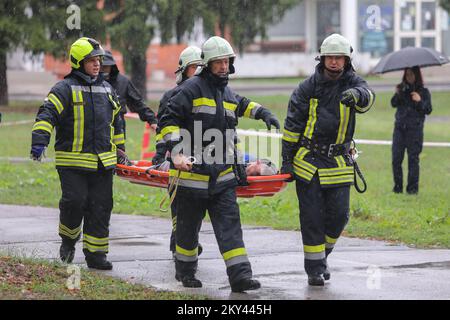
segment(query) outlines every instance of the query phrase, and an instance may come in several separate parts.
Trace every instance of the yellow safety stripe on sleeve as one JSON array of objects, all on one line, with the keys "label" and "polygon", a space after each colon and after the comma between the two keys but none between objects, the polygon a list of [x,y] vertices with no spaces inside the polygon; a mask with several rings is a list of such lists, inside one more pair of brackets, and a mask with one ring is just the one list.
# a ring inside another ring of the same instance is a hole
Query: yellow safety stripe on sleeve
[{"label": "yellow safety stripe on sleeve", "polygon": [[230,167],[229,168],[223,171],[219,174],[219,177],[221,177],[233,171],[233,169],[234,168]]},{"label": "yellow safety stripe on sleeve", "polygon": [[357,105],[355,105],[355,109],[361,113],[364,113],[368,111],[372,106],[374,102],[374,96],[370,89],[365,89],[368,91],[369,95],[369,101],[366,107],[361,107]]},{"label": "yellow safety stripe on sleeve", "polygon": [[284,128],[283,133],[282,139],[286,141],[295,143],[299,141],[300,137],[300,133],[291,132]]},{"label": "yellow safety stripe on sleeve", "polygon": [[163,137],[161,133],[158,133],[155,137],[156,142],[158,142],[163,140]]},{"label": "yellow safety stripe on sleeve", "polygon": [[223,104],[224,108],[228,110],[230,110],[234,112],[237,108],[237,104],[226,102],[224,100]]},{"label": "yellow safety stripe on sleeve", "polygon": [[49,122],[45,121],[37,121],[33,126],[32,131],[39,130],[43,130],[51,134],[53,130],[53,127]]},{"label": "yellow safety stripe on sleeve", "polygon": [[312,98],[310,99],[309,116],[305,129],[304,134],[307,138],[312,139],[312,135],[314,131],[315,127],[315,124],[317,120],[317,113],[318,99]]},{"label": "yellow safety stripe on sleeve", "polygon": [[166,136],[168,134],[174,133],[178,133],[180,132],[180,128],[177,126],[168,126],[163,128],[162,127],[161,133],[162,137]]},{"label": "yellow safety stripe on sleeve", "polygon": [[214,99],[210,99],[205,97],[201,97],[193,100],[193,107],[203,106],[216,107],[216,103]]},{"label": "yellow safety stripe on sleeve", "polygon": [[338,239],[337,238],[333,238],[326,235],[325,234],[325,239],[326,243],[333,244],[335,244],[336,243]]},{"label": "yellow safety stripe on sleeve", "polygon": [[80,152],[82,150],[84,137],[84,114],[83,95],[82,91],[72,90],[72,95],[74,106],[73,105],[74,121],[74,136],[72,148],[72,151],[76,152]]},{"label": "yellow safety stripe on sleeve", "polygon": [[260,105],[254,102],[251,102],[248,104],[243,116],[247,118],[254,118],[254,116],[255,112],[253,112],[255,108],[259,108],[260,106]]},{"label": "yellow safety stripe on sleeve", "polygon": [[233,249],[229,251],[223,253],[222,255],[224,260],[226,261],[238,256],[248,255],[247,254],[246,249],[242,247],[243,248],[239,248]]},{"label": "yellow safety stripe on sleeve", "polygon": [[344,143],[347,129],[350,117],[350,108],[345,105],[341,103],[340,104],[340,120],[337,138],[335,144],[340,144]]},{"label": "yellow safety stripe on sleeve", "polygon": [[111,152],[107,152],[99,154],[99,158],[100,158],[104,166],[107,167],[115,165],[117,162],[117,155],[115,151],[109,151]]},{"label": "yellow safety stripe on sleeve", "polygon": [[61,114],[64,109],[64,108],[61,102],[57,97],[57,96],[52,93],[48,95],[48,97],[49,101],[53,103],[53,104],[56,108],[58,113]]},{"label": "yellow safety stripe on sleeve", "polygon": [[196,256],[198,253],[198,247],[192,250],[188,250],[180,247],[181,246],[176,245],[176,252],[186,256],[191,257]]},{"label": "yellow safety stripe on sleeve", "polygon": [[325,244],[320,244],[322,245],[309,246],[311,245],[303,245],[304,251],[306,253],[319,253],[323,251],[325,251]]},{"label": "yellow safety stripe on sleeve", "polygon": [[116,145],[124,144],[125,142],[125,136],[122,132],[122,134],[114,135],[113,138],[113,143]]}]

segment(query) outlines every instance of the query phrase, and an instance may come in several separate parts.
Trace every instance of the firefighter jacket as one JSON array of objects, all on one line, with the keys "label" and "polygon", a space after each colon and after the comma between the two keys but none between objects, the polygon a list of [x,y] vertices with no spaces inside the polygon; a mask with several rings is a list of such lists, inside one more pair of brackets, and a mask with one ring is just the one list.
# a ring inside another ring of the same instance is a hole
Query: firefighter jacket
[{"label": "firefighter jacket", "polygon": [[[227,86],[227,82],[211,74],[208,69],[204,69],[200,75],[192,77],[178,86],[170,99],[164,112],[159,120],[162,138],[165,142],[169,152],[183,140],[183,145],[190,145],[190,150],[183,150],[183,154],[187,156],[194,156],[197,161],[190,172],[179,171],[172,168],[170,172],[170,178],[179,177],[179,190],[195,191],[197,196],[206,196],[219,193],[226,188],[236,186],[237,182],[233,166],[236,160],[235,145],[237,139],[235,130],[239,117],[258,119],[269,111],[260,105],[245,98],[240,98]],[[215,132],[220,132],[220,137],[208,138],[204,133],[209,129],[215,129]],[[181,137],[182,131],[188,131],[189,138]],[[211,163],[207,156],[213,156],[215,160]]]},{"label": "firefighter jacket", "polygon": [[127,113],[127,106],[129,110],[138,114],[140,119],[147,122],[151,124],[157,123],[156,117],[154,113],[146,104],[144,99],[130,80],[125,76],[119,73],[119,71],[116,65],[113,65],[110,78],[108,82],[112,85],[116,92],[118,96],[121,107],[121,113],[123,114]]},{"label": "firefighter jacket", "polygon": [[[349,147],[355,130],[355,114],[367,112],[373,106],[375,95],[364,80],[355,74],[352,68],[347,68],[338,80],[328,80],[323,73],[323,67],[319,63],[314,74],[308,78],[295,89],[289,101],[287,117],[285,121],[282,142],[282,149],[283,165],[291,163],[295,178],[309,182],[317,172],[322,187],[330,187],[350,185],[354,182],[354,168],[347,156]],[[359,99],[353,108],[340,103],[342,93],[351,87],[359,92]]]},{"label": "firefighter jacket", "polygon": [[[163,161],[167,150],[165,142],[161,134],[161,128],[159,124],[158,125],[156,132],[157,133],[156,138],[156,154],[155,161],[159,162]],[[185,81],[183,81],[175,87],[168,91],[164,93],[163,97],[161,98],[158,110],[158,119],[162,119],[161,118],[167,108],[168,103],[170,98],[176,94],[179,90],[179,86]],[[250,103],[257,106],[257,103],[250,100],[244,97],[242,97],[237,94],[235,96],[238,105],[237,109],[244,110],[248,107]]]},{"label": "firefighter jacket", "polygon": [[79,71],[73,70],[65,79],[57,83],[51,90],[44,103],[39,109],[32,131],[32,145],[48,145],[53,129],[56,129],[55,152],[56,168],[73,168],[91,171],[97,171],[99,160],[106,169],[115,167],[117,160],[116,147],[123,148],[125,142],[121,120],[119,116],[120,106],[114,90],[109,83],[100,76],[94,79]]},{"label": "firefighter jacket", "polygon": [[[413,90],[409,85],[401,84],[399,87],[399,92],[392,97],[391,102],[392,107],[396,108],[395,121],[395,125],[399,127],[418,128],[422,127],[426,116],[432,112],[431,97],[429,90],[423,87],[420,87]],[[416,91],[421,96],[421,101],[417,102],[413,101],[411,97],[411,92]]]}]

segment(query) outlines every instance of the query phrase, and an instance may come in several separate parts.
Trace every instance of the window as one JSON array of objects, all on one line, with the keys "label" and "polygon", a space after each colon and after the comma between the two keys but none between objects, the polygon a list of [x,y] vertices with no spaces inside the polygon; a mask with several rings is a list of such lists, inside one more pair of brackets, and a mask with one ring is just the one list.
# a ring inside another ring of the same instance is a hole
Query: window
[{"label": "window", "polygon": [[393,51],[394,9],[394,0],[380,0],[376,1],[370,0],[360,0],[358,8],[358,20],[359,30],[358,34],[359,38],[359,51],[364,52],[369,52],[374,57],[381,57],[389,52]]}]

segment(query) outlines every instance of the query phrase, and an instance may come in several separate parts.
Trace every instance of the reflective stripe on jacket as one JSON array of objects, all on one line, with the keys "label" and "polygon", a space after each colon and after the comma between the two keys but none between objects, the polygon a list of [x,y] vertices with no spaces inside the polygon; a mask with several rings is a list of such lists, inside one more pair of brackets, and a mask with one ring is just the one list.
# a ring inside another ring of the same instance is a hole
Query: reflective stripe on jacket
[{"label": "reflective stripe on jacket", "polygon": [[[337,80],[329,80],[325,78],[320,67],[316,67],[316,72],[297,87],[290,98],[287,116],[284,126],[283,139],[283,149],[294,151],[288,156],[293,165],[295,175],[299,179],[309,182],[317,171],[321,186],[330,187],[353,184],[354,174],[353,166],[345,156],[328,157],[300,146],[299,141],[303,135],[314,143],[322,145],[342,144],[350,142],[353,138],[355,127],[355,114],[367,112],[374,103],[375,95],[364,80],[349,69]],[[344,91],[354,87],[360,94],[359,100],[354,108],[340,103],[341,96]]]},{"label": "reflective stripe on jacket", "polygon": [[[227,86],[220,87],[213,82],[210,75],[205,71],[199,75],[188,79],[178,86],[169,99],[167,105],[159,118],[160,134],[158,138],[164,140],[169,151],[181,141],[180,129],[186,129],[190,134],[191,138],[190,145],[192,150],[184,150],[184,155],[194,155],[201,164],[194,164],[192,171],[188,173],[171,170],[170,177],[179,177],[179,186],[183,188],[209,192],[209,194],[220,192],[224,188],[236,185],[236,179],[232,167],[234,156],[234,145],[236,141],[236,135],[235,130],[239,117],[255,118],[258,110],[265,109],[258,104],[247,99],[238,96]],[[209,163],[205,158],[206,148],[210,147],[211,141],[201,141],[207,129],[217,129],[222,133],[222,139],[223,157],[220,162]],[[195,132],[193,123],[201,124],[201,132]],[[226,129],[231,129],[232,135],[226,135]],[[202,136],[195,138],[195,134]]]},{"label": "reflective stripe on jacket", "polygon": [[125,141],[120,117],[118,116],[120,105],[114,91],[110,85],[100,77],[93,81],[86,75],[78,71],[72,71],[65,79],[57,83],[51,90],[38,112],[32,131],[32,144],[48,145],[53,129],[56,129],[55,152],[56,168],[74,168],[93,171],[97,170],[99,160],[106,169],[115,167],[117,160],[115,147],[124,145]]}]

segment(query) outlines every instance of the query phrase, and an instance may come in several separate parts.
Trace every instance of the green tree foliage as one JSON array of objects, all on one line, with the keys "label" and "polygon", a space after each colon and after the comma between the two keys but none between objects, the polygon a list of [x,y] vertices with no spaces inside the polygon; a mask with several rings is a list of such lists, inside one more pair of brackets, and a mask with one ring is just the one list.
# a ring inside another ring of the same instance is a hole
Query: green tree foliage
[{"label": "green tree foliage", "polygon": [[145,96],[146,88],[146,53],[148,46],[153,38],[157,27],[157,21],[155,18],[157,1],[153,0],[128,0],[126,1],[114,0],[105,2],[105,13],[112,15],[107,24],[112,46],[114,49],[119,50],[122,54],[124,59],[126,71],[131,74],[131,81],[135,84],[137,89]]},{"label": "green tree foliage", "polygon": [[205,21],[205,28],[212,34],[217,23],[222,36],[225,35],[226,28],[229,28],[233,43],[242,51],[245,46],[253,42],[254,38],[258,35],[264,38],[266,35],[266,30],[269,25],[279,22],[286,11],[301,1],[297,0],[280,0],[276,1],[270,0],[230,0],[224,1],[206,0],[207,6],[207,10],[203,14]]},{"label": "green tree foliage", "polygon": [[9,51],[18,47],[23,42],[24,36],[24,27],[26,19],[25,11],[26,3],[25,1],[15,0],[3,0],[0,4],[0,105],[8,105],[8,97],[7,93],[8,89],[6,72],[7,68],[6,63],[6,56]]},{"label": "green tree foliage", "polygon": [[450,0],[440,0],[439,3],[439,5],[443,8],[448,12],[450,13]]},{"label": "green tree foliage", "polygon": [[[78,37],[87,36],[103,40],[105,36],[105,28],[103,20],[103,12],[97,9],[96,1],[82,0],[69,2],[65,0],[2,0],[0,6],[0,105],[8,105],[6,70],[6,53],[18,47],[23,47],[25,51],[35,54],[44,52],[52,54],[57,57],[67,58],[70,46]],[[79,25],[74,26],[71,20],[74,14],[79,14]],[[69,5],[76,5],[75,11],[69,9]]]}]

